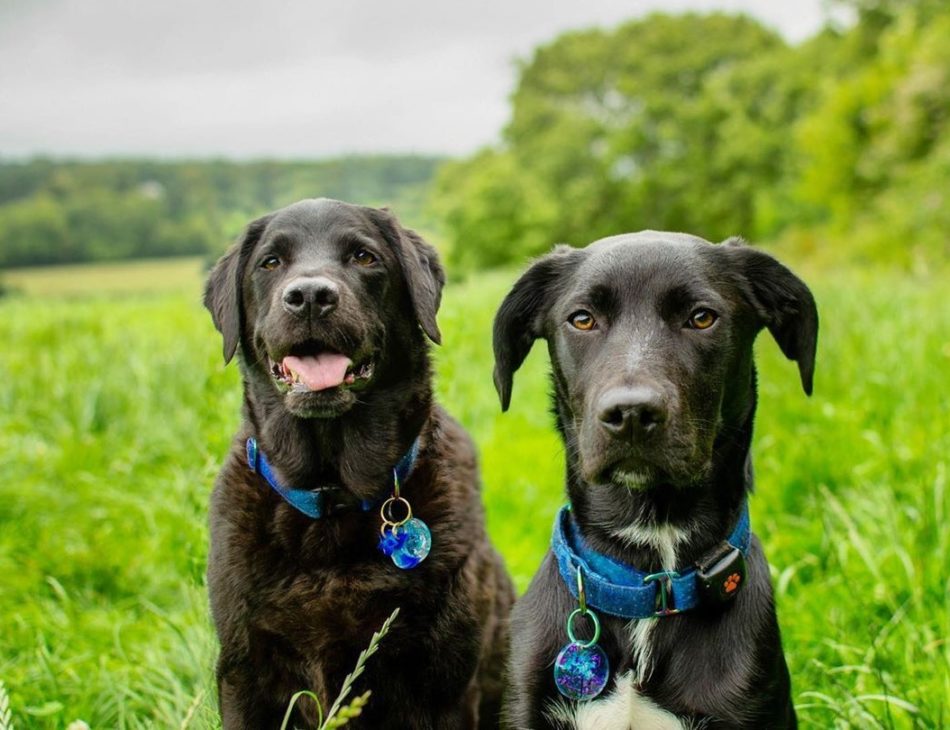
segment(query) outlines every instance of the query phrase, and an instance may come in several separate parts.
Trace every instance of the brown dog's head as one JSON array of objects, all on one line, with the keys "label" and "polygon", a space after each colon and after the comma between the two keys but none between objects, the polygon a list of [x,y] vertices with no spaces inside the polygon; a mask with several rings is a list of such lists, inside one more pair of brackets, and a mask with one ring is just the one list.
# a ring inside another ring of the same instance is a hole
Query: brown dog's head
[{"label": "brown dog's head", "polygon": [[694,236],[649,231],[603,239],[583,249],[561,247],[536,262],[518,281],[501,306],[494,325],[495,380],[504,409],[508,407],[514,374],[537,338],[546,338],[552,361],[556,408],[571,460],[586,483],[638,490],[705,483],[714,475],[716,446],[742,440],[756,404],[752,348],[758,331],[767,327],[787,356],[797,361],[804,390],[811,393],[818,324],[816,305],[807,286],[771,256],[733,241],[717,246]]},{"label": "brown dog's head", "polygon": [[276,397],[292,415],[303,418],[336,418],[351,409],[367,391],[388,386],[405,368],[406,353],[424,351],[422,331],[435,343],[441,341],[436,319],[445,277],[434,249],[413,232],[402,227],[390,212],[326,199],[304,200],[251,222],[238,242],[218,261],[207,281],[204,302],[223,337],[226,363],[239,351],[246,378]]}]

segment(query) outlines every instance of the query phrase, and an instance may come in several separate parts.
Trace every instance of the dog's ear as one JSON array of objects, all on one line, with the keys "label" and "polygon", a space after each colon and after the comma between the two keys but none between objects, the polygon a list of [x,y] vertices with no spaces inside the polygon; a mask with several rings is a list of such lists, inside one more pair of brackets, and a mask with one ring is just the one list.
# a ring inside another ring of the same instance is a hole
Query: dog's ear
[{"label": "dog's ear", "polygon": [[808,286],[787,268],[770,255],[745,245],[741,238],[731,238],[722,245],[732,258],[740,275],[740,284],[744,294],[757,313],[761,325],[767,327],[786,357],[797,362],[804,391],[808,396],[812,393],[819,321],[815,300]]},{"label": "dog's ear", "polygon": [[242,283],[244,270],[250,254],[272,216],[268,215],[251,222],[242,235],[217,262],[209,274],[204,291],[204,305],[210,312],[215,326],[223,336],[223,352],[225,363],[229,363],[237,350],[243,325]]},{"label": "dog's ear", "polygon": [[559,245],[552,252],[537,260],[518,280],[503,301],[495,317],[493,332],[493,345],[495,361],[494,382],[504,412],[510,405],[514,374],[526,358],[535,340],[542,336],[544,320],[551,303],[556,281],[576,262],[578,250],[565,245]]},{"label": "dog's ear", "polygon": [[388,209],[372,209],[377,225],[396,255],[403,272],[416,316],[422,329],[432,342],[441,345],[441,336],[436,317],[441,301],[441,297],[446,278],[436,250],[414,231],[403,227]]}]

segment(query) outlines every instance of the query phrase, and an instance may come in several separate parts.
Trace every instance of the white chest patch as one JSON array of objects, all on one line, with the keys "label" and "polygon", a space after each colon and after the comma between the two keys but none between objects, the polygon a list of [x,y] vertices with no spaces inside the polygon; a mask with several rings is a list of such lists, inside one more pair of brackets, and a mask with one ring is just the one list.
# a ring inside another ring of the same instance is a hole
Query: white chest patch
[{"label": "white chest patch", "polygon": [[630,545],[637,546],[648,546],[659,553],[663,570],[674,570],[676,566],[676,552],[679,545],[688,539],[691,530],[667,524],[647,526],[634,524],[617,530],[613,534]]},{"label": "white chest patch", "polygon": [[630,647],[634,669],[634,679],[636,683],[641,685],[649,679],[653,669],[653,657],[651,637],[652,631],[658,620],[654,618],[631,620],[626,626],[630,637]]},{"label": "white chest patch", "polygon": [[[649,526],[631,525],[615,532],[615,536],[633,545],[641,546],[645,545],[655,550],[659,554],[662,570],[675,570],[677,562],[677,550],[681,543],[689,538],[689,530],[665,524],[657,526]],[[630,645],[635,671],[635,681],[640,685],[648,680],[653,668],[651,632],[659,619],[648,618],[630,621],[627,626],[630,639]]]},{"label": "white chest patch", "polygon": [[686,726],[674,715],[662,709],[634,689],[634,676],[629,672],[618,678],[615,690],[605,697],[582,703],[570,703],[562,699],[550,704],[546,713],[549,718],[575,730],[686,730]]}]

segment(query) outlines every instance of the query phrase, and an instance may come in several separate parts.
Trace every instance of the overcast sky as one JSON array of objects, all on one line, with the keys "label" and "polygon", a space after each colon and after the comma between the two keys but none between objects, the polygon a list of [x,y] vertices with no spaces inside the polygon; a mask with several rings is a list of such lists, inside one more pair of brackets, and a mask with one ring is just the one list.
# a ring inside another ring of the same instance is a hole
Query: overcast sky
[{"label": "overcast sky", "polygon": [[534,46],[570,28],[611,25],[653,10],[719,9],[749,12],[795,43],[814,33],[823,23],[822,0],[477,0],[462,3],[449,0],[310,0],[301,2],[242,0],[0,0],[0,157],[40,153],[76,156],[133,155],[161,156],[310,157],[369,151],[465,154],[495,140],[507,117],[507,98],[515,82],[515,59],[526,58]]}]

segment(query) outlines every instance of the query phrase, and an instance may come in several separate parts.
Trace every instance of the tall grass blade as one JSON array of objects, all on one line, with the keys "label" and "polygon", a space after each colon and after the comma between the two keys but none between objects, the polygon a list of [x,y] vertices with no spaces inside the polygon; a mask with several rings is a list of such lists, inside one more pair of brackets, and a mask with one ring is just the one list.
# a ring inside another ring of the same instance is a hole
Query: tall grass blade
[{"label": "tall grass blade", "polygon": [[320,730],[324,730],[329,727],[328,723],[340,710],[342,703],[351,691],[353,683],[363,672],[367,661],[378,649],[382,638],[386,636],[399,613],[399,608],[397,607],[373,636],[367,648],[360,653],[353,671],[344,679],[340,692],[326,716],[326,721]]},{"label": "tall grass blade", "polygon": [[2,680],[0,680],[0,730],[13,730],[12,717],[12,712],[10,706],[9,695],[7,694],[5,686]]}]

